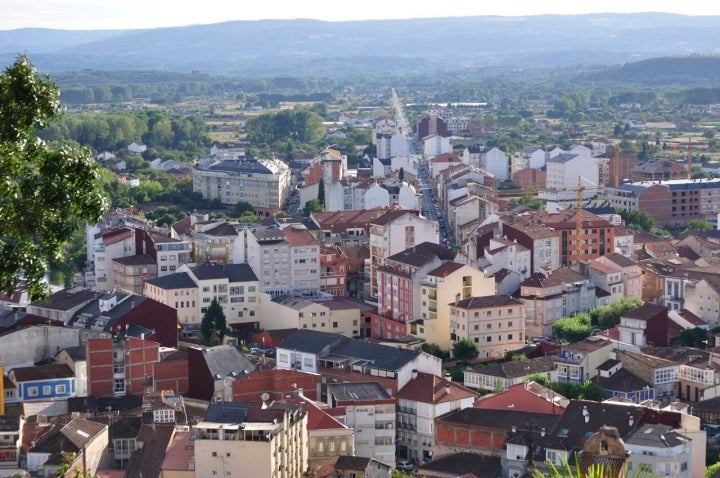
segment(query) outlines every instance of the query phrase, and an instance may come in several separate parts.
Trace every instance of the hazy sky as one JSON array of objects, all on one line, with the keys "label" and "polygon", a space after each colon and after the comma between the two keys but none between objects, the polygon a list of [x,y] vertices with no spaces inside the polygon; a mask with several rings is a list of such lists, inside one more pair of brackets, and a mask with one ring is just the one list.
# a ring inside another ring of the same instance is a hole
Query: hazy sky
[{"label": "hazy sky", "polygon": [[67,0],[0,0],[0,30],[33,27],[68,29],[121,29],[178,26],[242,20],[309,18],[330,21],[419,18],[486,15],[520,16],[551,13],[556,14],[654,12],[664,12],[691,15],[720,15],[720,2],[713,0],[604,0],[448,0],[437,2],[418,0],[408,2],[401,0],[352,0],[343,2],[324,0]]}]

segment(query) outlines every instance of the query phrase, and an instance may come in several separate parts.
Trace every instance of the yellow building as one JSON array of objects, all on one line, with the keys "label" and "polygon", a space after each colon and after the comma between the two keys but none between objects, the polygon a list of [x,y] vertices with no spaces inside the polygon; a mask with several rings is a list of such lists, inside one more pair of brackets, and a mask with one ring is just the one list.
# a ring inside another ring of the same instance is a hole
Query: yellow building
[{"label": "yellow building", "polygon": [[450,316],[450,304],[470,297],[491,295],[495,294],[495,284],[493,278],[486,278],[483,272],[464,264],[453,262],[448,262],[427,273],[425,277],[420,282],[420,317],[412,323],[411,333],[427,342],[439,345],[442,350],[449,350],[452,346]]},{"label": "yellow building", "polygon": [[204,420],[195,426],[195,478],[235,477],[256,477],[301,478],[308,469],[308,448],[307,415],[301,408],[289,404],[225,402],[210,403]]},{"label": "yellow building", "polygon": [[364,304],[349,299],[333,298],[329,300],[308,300],[303,298],[287,296],[281,296],[273,299],[267,294],[262,294],[259,315],[259,324],[262,329],[269,330],[288,329],[292,328],[313,330],[340,334],[349,338],[361,336],[361,317],[363,312],[372,308]]}]

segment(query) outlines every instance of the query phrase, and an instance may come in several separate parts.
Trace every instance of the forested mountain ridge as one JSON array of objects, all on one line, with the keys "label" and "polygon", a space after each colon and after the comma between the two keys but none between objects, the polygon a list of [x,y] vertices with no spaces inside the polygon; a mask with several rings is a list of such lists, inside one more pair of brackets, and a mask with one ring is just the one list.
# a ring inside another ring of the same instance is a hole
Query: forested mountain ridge
[{"label": "forested mountain ridge", "polygon": [[142,30],[92,31],[73,32],[61,30],[25,29],[0,32],[0,61],[8,65],[20,52],[28,52],[41,70],[50,72],[89,69],[114,70],[157,70],[250,76],[347,76],[370,69],[392,74],[409,67],[416,73],[454,70],[503,65],[526,68],[556,66],[620,64],[653,57],[716,53],[720,40],[719,17],[694,17],[669,14],[644,13],[632,14],[547,15],[519,17],[488,16],[401,20],[330,22],[311,20],[283,20],[237,21],[216,24]]}]

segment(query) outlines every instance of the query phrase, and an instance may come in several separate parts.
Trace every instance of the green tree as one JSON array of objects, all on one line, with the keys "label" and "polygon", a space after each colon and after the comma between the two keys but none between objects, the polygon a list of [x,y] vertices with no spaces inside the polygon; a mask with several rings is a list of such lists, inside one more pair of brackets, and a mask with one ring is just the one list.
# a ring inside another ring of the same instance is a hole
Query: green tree
[{"label": "green tree", "polygon": [[641,229],[647,231],[651,231],[655,224],[654,219],[650,214],[645,211],[629,211],[617,210],[621,217],[625,222],[627,227],[631,229]]},{"label": "green tree", "polygon": [[703,349],[707,346],[709,338],[706,330],[698,327],[681,331],[677,338],[672,342],[676,345],[699,348]]},{"label": "green tree", "polygon": [[446,354],[442,350],[438,344],[425,342],[420,346],[421,350],[431,355],[442,358]]},{"label": "green tree", "polygon": [[325,185],[324,180],[325,179],[321,178],[318,184],[318,195],[317,200],[320,205],[324,208],[325,204]]},{"label": "green tree", "polygon": [[591,335],[593,331],[589,314],[585,313],[586,314],[577,314],[571,317],[562,318],[557,320],[553,323],[553,334],[561,339],[571,343],[574,343],[582,340]]},{"label": "green tree", "polygon": [[36,300],[48,294],[43,281],[50,262],[58,260],[63,255],[63,245],[75,229],[87,222],[95,223],[106,209],[107,201],[98,181],[98,169],[89,151],[72,144],[49,145],[38,139],[35,132],[45,128],[61,114],[59,91],[49,78],[39,76],[27,56],[22,55],[0,75],[0,176],[4,185],[0,188],[0,290],[12,293],[21,277],[28,281],[30,300]]},{"label": "green tree", "polygon": [[708,231],[713,230],[712,225],[706,221],[696,219],[689,222],[686,227],[684,231]]},{"label": "green tree", "polygon": [[303,216],[310,216],[311,213],[316,212],[323,212],[323,207],[317,199],[313,199],[306,202],[302,212]]},{"label": "green tree", "polygon": [[453,344],[453,355],[456,359],[466,363],[474,359],[478,356],[479,352],[478,345],[475,341],[467,338],[463,338]]},{"label": "green tree", "polygon": [[638,298],[622,298],[608,305],[598,307],[591,309],[588,313],[591,319],[591,324],[603,330],[611,328],[619,323],[621,315],[628,311],[636,309],[643,305],[643,301]]},{"label": "green tree", "polygon": [[221,342],[222,338],[225,334],[227,329],[226,318],[223,310],[216,298],[214,297],[202,319],[200,330],[200,339],[203,344],[215,345]]},{"label": "green tree", "polygon": [[403,167],[401,167],[398,173],[398,178],[400,182],[404,181],[405,176],[405,172]]}]

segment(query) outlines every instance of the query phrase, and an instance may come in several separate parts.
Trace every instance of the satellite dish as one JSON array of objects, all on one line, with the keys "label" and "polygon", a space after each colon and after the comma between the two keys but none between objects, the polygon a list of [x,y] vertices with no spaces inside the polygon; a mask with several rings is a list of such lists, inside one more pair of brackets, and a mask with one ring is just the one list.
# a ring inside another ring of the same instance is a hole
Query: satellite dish
[{"label": "satellite dish", "polygon": [[270,395],[266,392],[265,392],[261,394],[261,398],[263,402],[266,402],[270,399]]}]

